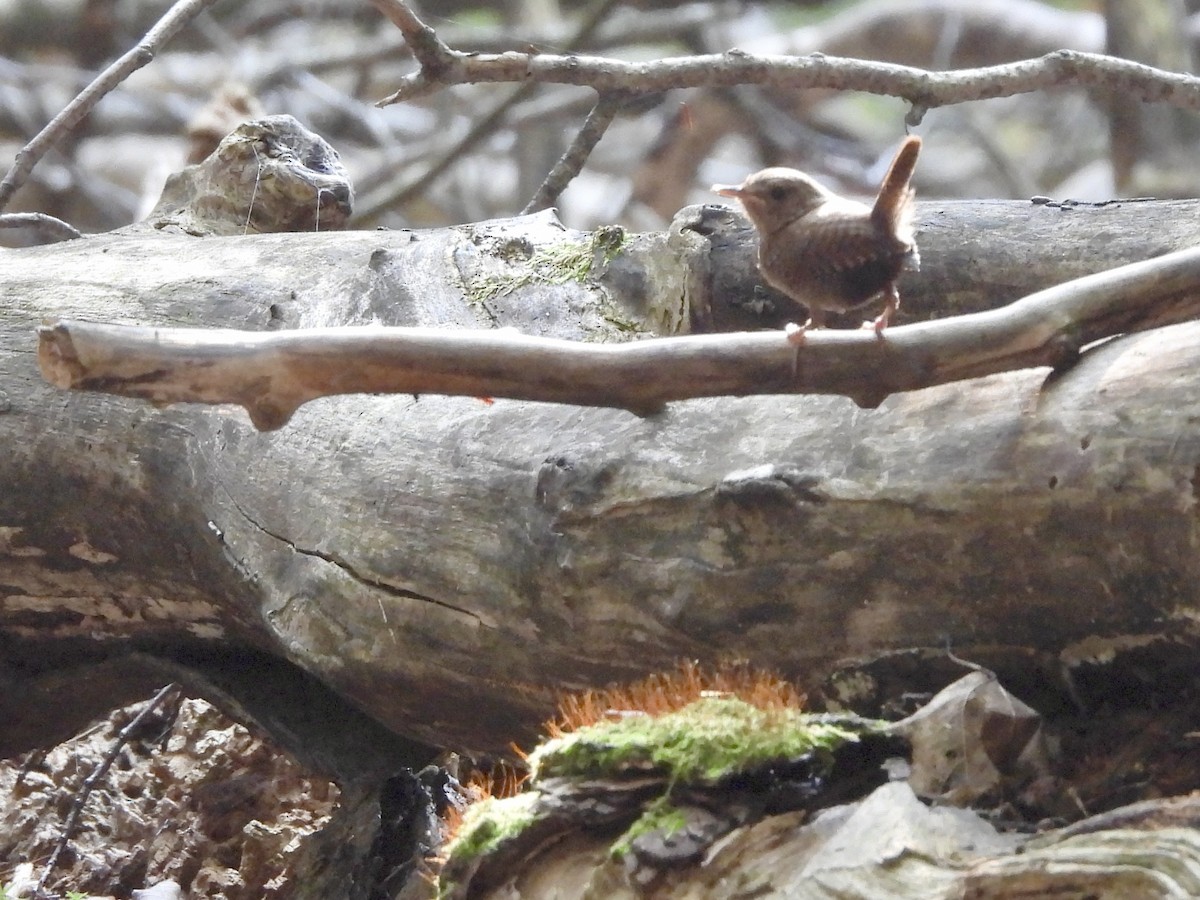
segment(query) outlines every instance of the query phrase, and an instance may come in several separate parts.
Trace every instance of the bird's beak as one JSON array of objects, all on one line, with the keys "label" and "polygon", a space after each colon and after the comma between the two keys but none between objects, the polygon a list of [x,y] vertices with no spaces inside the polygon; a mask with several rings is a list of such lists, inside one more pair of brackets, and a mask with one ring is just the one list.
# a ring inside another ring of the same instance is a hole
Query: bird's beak
[{"label": "bird's beak", "polygon": [[730,185],[714,184],[711,189],[715,193],[722,196],[736,198],[742,196],[742,190],[741,186],[735,185]]}]

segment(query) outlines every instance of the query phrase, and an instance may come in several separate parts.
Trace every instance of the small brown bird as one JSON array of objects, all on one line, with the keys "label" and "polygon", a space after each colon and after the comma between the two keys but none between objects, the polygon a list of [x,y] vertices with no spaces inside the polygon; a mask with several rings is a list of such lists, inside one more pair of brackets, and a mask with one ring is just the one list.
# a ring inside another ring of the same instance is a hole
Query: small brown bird
[{"label": "small brown bird", "polygon": [[768,284],[809,308],[810,317],[804,326],[788,325],[787,332],[792,343],[803,343],[805,330],[824,326],[826,313],[852,310],[882,295],[886,306],[873,323],[877,334],[882,332],[900,303],[895,281],[904,270],[915,270],[920,263],[912,226],[914,190],[909,185],[921,147],[920,137],[908,136],[897,151],[872,207],[837,195],[804,173],[788,168],[768,168],[751,175],[740,186],[714,185],[712,190],[723,196],[738,198],[759,234],[759,269]]}]

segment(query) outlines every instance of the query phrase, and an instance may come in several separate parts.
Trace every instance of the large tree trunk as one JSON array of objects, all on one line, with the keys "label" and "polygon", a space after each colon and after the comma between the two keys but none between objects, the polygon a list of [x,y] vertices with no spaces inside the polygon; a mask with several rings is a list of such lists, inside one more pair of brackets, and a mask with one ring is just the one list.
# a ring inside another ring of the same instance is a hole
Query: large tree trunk
[{"label": "large tree trunk", "polygon": [[[1139,653],[1145,678],[1192,659],[1199,597],[1195,506],[1200,473],[1200,325],[1188,323],[1108,341],[1063,374],[1031,369],[894,397],[872,411],[835,397],[716,398],[679,403],[650,418],[608,409],[433,396],[346,396],[306,404],[282,431],[257,433],[239,408],[180,406],[160,410],[130,399],[56,391],[37,374],[35,326],[45,317],[258,330],[347,324],[515,326],[526,332],[584,339],[613,337],[634,317],[658,330],[779,324],[797,311],[755,303],[744,223],[715,209],[683,211],[671,236],[637,235],[596,280],[488,293],[539,248],[586,240],[542,216],[431,233],[381,232],[192,239],[137,230],[0,255],[0,436],[0,632],[8,690],[0,692],[0,754],[52,739],[101,704],[123,667],[110,659],[136,649],[140,678],[160,660],[196,669],[262,717],[262,672],[286,658],[397,734],[442,746],[501,749],[533,732],[561,691],[671,667],[679,657],[741,656],[799,678],[812,694],[871,709],[893,693],[945,682],[944,646],[1000,669],[1010,688],[1032,702],[1086,693],[1085,666],[1124,651]],[[924,271],[901,284],[907,309],[996,305],[1057,281],[1195,243],[1195,203],[1083,207],[934,203],[919,207]],[[332,712],[320,717],[334,732],[375,727],[365,718],[348,727]],[[76,688],[83,670],[107,657],[87,691]],[[54,726],[43,722],[46,702],[58,703]],[[319,727],[290,720],[281,731]]]}]

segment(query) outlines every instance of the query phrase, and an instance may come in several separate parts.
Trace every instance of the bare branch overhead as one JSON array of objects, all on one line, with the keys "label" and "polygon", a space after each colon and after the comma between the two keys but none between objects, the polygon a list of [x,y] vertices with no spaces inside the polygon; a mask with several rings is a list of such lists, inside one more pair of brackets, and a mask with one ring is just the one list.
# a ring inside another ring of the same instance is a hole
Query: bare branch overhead
[{"label": "bare branch overhead", "polygon": [[434,78],[423,70],[406,77],[398,90],[378,103],[382,106],[418,98],[452,84],[477,83],[555,83],[590,87],[602,92],[654,93],[677,88],[718,87],[753,84],[782,89],[825,88],[894,96],[910,101],[917,115],[936,107],[1069,86],[1107,89],[1140,100],[1200,111],[1200,78],[1098,54],[1061,50],[1033,59],[988,67],[935,72],[908,66],[813,54],[804,57],[758,56],[734,49],[722,54],[683,57],[647,62],[634,62],[600,57],[511,52],[500,54],[471,54],[454,51],[454,62]]}]

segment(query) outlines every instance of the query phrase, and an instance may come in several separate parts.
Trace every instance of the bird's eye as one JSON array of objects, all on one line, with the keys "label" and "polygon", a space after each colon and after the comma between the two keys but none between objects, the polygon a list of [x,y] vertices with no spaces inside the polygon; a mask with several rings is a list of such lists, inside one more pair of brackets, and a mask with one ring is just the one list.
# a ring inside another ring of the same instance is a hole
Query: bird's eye
[{"label": "bird's eye", "polygon": [[786,187],[781,185],[776,185],[769,188],[768,195],[771,200],[778,202],[784,200],[788,194],[788,191]]}]

